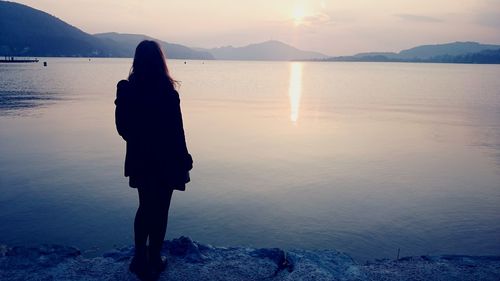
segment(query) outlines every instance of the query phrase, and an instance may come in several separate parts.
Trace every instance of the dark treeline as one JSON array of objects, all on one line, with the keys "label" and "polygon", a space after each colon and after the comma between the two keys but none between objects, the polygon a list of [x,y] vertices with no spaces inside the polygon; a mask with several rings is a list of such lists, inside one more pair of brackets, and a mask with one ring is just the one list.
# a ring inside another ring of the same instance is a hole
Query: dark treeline
[{"label": "dark treeline", "polygon": [[500,64],[500,49],[495,50],[486,50],[476,53],[470,53],[462,55],[452,56],[446,55],[434,57],[425,62],[453,63],[460,63],[483,64]]},{"label": "dark treeline", "polygon": [[406,58],[390,57],[382,55],[351,56],[347,56],[333,57],[321,61],[335,61],[358,62],[403,62],[426,63],[455,63],[478,64],[500,64],[500,49],[495,50],[485,50],[478,52],[474,53],[470,53],[459,55],[443,55],[435,56],[428,58]]}]

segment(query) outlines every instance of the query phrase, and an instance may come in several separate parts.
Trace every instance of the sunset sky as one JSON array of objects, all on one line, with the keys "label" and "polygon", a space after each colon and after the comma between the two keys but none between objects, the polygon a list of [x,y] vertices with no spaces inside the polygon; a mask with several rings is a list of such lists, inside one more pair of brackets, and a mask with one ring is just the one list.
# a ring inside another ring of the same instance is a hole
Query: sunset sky
[{"label": "sunset sky", "polygon": [[89,33],[96,33],[113,31],[125,33],[137,33],[149,35],[165,41],[183,44],[193,47],[217,47],[229,45],[238,46],[274,39],[290,44],[302,49],[318,51],[330,55],[346,55],[368,51],[397,51],[417,45],[461,41],[475,41],[500,44],[500,0],[321,0],[168,0],[73,0],[69,1],[53,0],[23,0],[16,1],[47,12]]}]

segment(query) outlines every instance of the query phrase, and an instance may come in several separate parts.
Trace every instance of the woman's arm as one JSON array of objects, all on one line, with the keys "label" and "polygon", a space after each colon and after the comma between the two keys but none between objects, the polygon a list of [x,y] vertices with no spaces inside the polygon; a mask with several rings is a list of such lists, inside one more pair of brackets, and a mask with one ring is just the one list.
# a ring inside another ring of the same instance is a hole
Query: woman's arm
[{"label": "woman's arm", "polygon": [[187,147],[183,125],[182,112],[181,113],[180,100],[179,95],[177,91],[175,91],[175,98],[176,98],[174,114],[175,118],[175,122],[177,131],[178,143],[180,151],[181,149],[180,153],[182,156],[184,161],[184,165],[187,170],[191,170],[193,167],[193,162],[192,157],[189,153]]},{"label": "woman's arm", "polygon": [[129,140],[130,134],[131,116],[129,108],[130,107],[129,100],[129,82],[125,80],[121,80],[117,85],[117,93],[115,103],[116,107],[115,112],[115,122],[117,130],[120,136],[125,140]]}]

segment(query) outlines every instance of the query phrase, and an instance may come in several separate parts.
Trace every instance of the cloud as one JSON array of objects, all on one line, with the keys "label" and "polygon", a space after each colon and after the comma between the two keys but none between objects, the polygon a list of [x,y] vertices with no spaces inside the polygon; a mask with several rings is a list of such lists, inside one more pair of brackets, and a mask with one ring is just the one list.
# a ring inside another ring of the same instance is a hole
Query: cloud
[{"label": "cloud", "polygon": [[302,24],[309,26],[320,25],[328,24],[333,23],[333,22],[330,16],[324,13],[317,13],[313,15],[306,16],[301,20]]},{"label": "cloud", "polygon": [[[309,28],[316,27],[328,26],[337,25],[356,22],[356,20],[353,15],[347,12],[316,12],[316,13],[304,16],[300,21],[300,23],[298,26]],[[294,23],[295,21],[294,19],[290,19],[286,21],[289,23]]]},{"label": "cloud", "polygon": [[403,20],[415,22],[423,22],[432,23],[443,22],[443,20],[436,18],[427,16],[411,14],[397,14],[394,16],[396,16]]}]

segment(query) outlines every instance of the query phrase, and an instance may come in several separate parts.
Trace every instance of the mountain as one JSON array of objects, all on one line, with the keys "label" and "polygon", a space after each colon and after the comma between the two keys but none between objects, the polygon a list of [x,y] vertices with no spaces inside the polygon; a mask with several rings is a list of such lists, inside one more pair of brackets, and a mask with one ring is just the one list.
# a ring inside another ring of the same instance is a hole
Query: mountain
[{"label": "mountain", "polygon": [[202,59],[206,60],[213,59],[242,60],[298,60],[321,59],[328,57],[320,53],[303,51],[278,41],[269,41],[257,44],[253,44],[243,47],[235,47],[231,46],[211,49],[193,49],[182,45],[165,42],[145,35],[135,34],[122,34],[113,32],[91,35],[47,13],[22,4],[0,0],[0,56],[47,56],[70,57],[132,57],[138,43],[145,39],[158,41],[166,51],[167,57],[175,59]]},{"label": "mountain", "polygon": [[278,61],[301,60],[306,60],[327,58],[327,56],[320,53],[300,50],[296,48],[279,41],[272,40],[256,44],[252,44],[242,47],[235,47],[231,46],[209,49],[203,49],[213,55],[215,59],[226,60],[274,60]]},{"label": "mountain", "polygon": [[136,45],[143,39],[157,40],[167,51],[169,58],[188,59],[213,59],[211,55],[205,52],[199,52],[182,45],[169,43],[143,35],[105,33],[94,36],[83,31],[49,14],[22,4],[0,0],[0,56],[47,56],[70,57],[133,57]]},{"label": "mountain", "polygon": [[165,42],[145,35],[135,34],[122,34],[113,32],[91,35],[49,14],[22,4],[0,0],[0,56],[48,56],[71,57],[132,57],[138,43],[143,40],[156,40],[166,51],[167,57],[174,59],[202,59],[206,60],[213,59],[270,60],[302,60],[327,58],[323,54],[312,52],[303,51],[278,41],[270,41],[238,48],[232,46],[212,49],[202,49],[196,50],[182,45]]},{"label": "mountain", "polygon": [[122,51],[111,43],[107,44],[75,27],[57,18],[42,11],[34,9],[25,5],[4,1],[0,1],[0,55],[39,56],[123,56]]},{"label": "mountain", "polygon": [[362,53],[351,56],[332,57],[324,60],[329,61],[354,61],[377,62],[426,62],[449,63],[499,63],[500,45],[482,44],[475,42],[456,42],[452,43],[431,45],[424,45],[400,51],[399,53],[385,52],[378,52]]},{"label": "mountain", "polygon": [[177,59],[200,59],[209,60],[214,59],[213,55],[208,52],[204,51],[198,51],[179,44],[168,43],[145,35],[137,34],[125,34],[113,32],[105,33],[94,34],[95,37],[105,40],[109,40],[117,43],[124,49],[128,56],[133,56],[135,51],[136,46],[143,40],[153,40],[159,43],[165,51],[168,58]]},{"label": "mountain", "polygon": [[464,55],[470,53],[477,53],[485,50],[489,50],[500,49],[500,45],[481,44],[476,42],[456,42],[452,43],[431,45],[425,45],[419,46],[399,52],[399,57],[411,59],[415,58],[422,59],[428,59],[432,57],[443,56],[447,55],[451,56],[455,56]]}]

